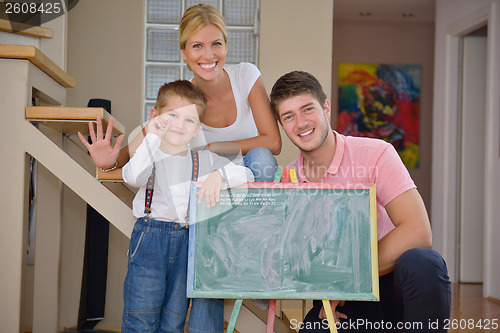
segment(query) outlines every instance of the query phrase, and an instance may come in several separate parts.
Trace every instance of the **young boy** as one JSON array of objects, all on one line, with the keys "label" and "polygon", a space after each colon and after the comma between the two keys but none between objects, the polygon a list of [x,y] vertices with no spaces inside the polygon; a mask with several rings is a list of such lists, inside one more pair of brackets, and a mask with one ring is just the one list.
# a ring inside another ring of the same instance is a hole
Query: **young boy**
[{"label": "young boy", "polygon": [[[206,101],[202,92],[188,81],[176,81],[164,85],[160,88],[155,107],[151,112],[151,119],[146,127],[147,133],[144,139],[130,160],[123,168],[123,180],[129,184],[140,188],[133,201],[133,214],[138,218],[130,239],[128,270],[124,285],[124,307],[122,332],[184,332],[185,319],[189,303],[186,292],[188,245],[188,225],[190,182],[194,179],[205,182],[197,194],[199,203],[204,199],[207,207],[212,206],[218,201],[221,185],[230,186],[237,186],[254,179],[250,170],[235,164],[206,150],[200,151],[196,154],[189,149],[189,141],[196,136],[200,129],[200,120],[205,109]],[[223,304],[221,300],[205,299],[193,299],[191,309],[188,331],[223,332]]]}]

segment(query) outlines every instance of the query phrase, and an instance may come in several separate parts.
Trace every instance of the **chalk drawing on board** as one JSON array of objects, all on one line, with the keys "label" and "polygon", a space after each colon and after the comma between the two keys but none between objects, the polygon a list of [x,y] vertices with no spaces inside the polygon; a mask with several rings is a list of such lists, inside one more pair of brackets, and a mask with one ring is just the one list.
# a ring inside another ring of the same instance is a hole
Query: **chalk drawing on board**
[{"label": "chalk drawing on board", "polygon": [[[194,196],[191,201],[191,208],[187,297],[248,298],[290,299],[319,299],[378,300],[378,277],[376,223],[375,186],[359,185],[353,188],[330,184],[250,183],[243,187],[221,191],[221,200],[215,207],[207,208],[202,204],[198,205]],[[193,194],[198,188],[193,184]]]}]

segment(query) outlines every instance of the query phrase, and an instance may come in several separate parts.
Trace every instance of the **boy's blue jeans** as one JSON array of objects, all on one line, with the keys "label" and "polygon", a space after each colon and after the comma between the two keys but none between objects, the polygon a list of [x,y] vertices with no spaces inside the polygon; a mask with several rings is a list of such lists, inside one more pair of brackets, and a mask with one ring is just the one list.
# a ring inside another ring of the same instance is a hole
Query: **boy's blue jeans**
[{"label": "boy's blue jeans", "polygon": [[[178,223],[139,218],[136,223],[132,232],[129,250],[128,270],[124,285],[124,308],[122,326],[122,332],[171,332],[179,333],[184,332],[185,321],[190,299],[186,298],[187,265],[188,251],[188,229],[179,225]],[[188,332],[223,332],[223,300],[192,298],[192,303],[188,328]]]}]

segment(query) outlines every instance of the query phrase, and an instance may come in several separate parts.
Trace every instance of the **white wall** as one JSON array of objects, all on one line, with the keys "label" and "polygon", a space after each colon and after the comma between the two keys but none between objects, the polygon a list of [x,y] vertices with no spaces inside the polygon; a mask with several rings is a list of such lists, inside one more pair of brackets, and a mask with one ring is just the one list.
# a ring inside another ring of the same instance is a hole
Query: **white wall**
[{"label": "white wall", "polygon": [[[303,70],[311,73],[320,81],[328,98],[331,94],[332,50],[333,16],[333,0],[316,0],[312,1],[294,0],[274,0],[272,1],[261,1],[260,8],[261,25],[259,65],[267,91],[270,92],[275,81],[284,74],[294,70]],[[285,166],[296,158],[299,152],[282,131],[283,149],[277,159],[280,166]]]},{"label": "white wall", "polygon": [[500,206],[497,201],[500,196],[500,139],[499,133],[500,119],[500,103],[498,91],[500,91],[500,0],[436,0],[436,38],[434,88],[435,92],[433,126],[434,145],[433,150],[433,172],[432,203],[434,208],[432,214],[435,248],[442,253],[447,261],[452,280],[456,279],[456,253],[455,255],[457,210],[456,201],[456,170],[457,131],[456,114],[458,97],[456,84],[457,80],[458,37],[487,23],[488,27],[487,83],[486,138],[485,152],[486,156],[486,169],[484,177],[485,189],[485,213],[484,290],[484,296],[500,299],[500,286],[497,282],[500,277],[500,243],[495,239],[500,233]]},{"label": "white wall", "polygon": [[487,71],[489,73],[488,82],[489,87],[487,92],[486,141],[485,200],[485,262],[484,260],[486,278],[484,286],[483,295],[487,297],[492,297],[498,300],[500,299],[500,285],[498,282],[500,278],[500,243],[497,238],[500,233],[500,207],[499,203],[500,193],[500,96],[499,92],[500,90],[500,0],[494,0],[491,7],[488,35],[490,36],[489,43]]}]

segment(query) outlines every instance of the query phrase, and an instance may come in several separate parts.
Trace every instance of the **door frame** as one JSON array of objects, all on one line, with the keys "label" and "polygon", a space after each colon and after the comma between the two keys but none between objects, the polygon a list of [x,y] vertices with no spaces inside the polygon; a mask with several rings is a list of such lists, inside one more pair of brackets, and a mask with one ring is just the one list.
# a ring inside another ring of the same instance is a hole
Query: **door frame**
[{"label": "door frame", "polygon": [[492,169],[497,165],[498,153],[495,149],[499,143],[491,140],[499,137],[495,132],[499,125],[497,112],[500,108],[500,101],[498,94],[500,87],[500,73],[498,73],[498,60],[494,59],[500,50],[500,3],[492,0],[492,2],[472,12],[444,27],[445,43],[443,49],[444,55],[435,66],[443,66],[444,76],[435,78],[435,92],[440,94],[442,98],[436,99],[435,95],[433,130],[434,143],[433,152],[432,215],[434,243],[434,248],[443,255],[447,262],[451,282],[456,282],[458,277],[457,253],[458,201],[457,186],[456,182],[458,171],[457,159],[458,145],[458,122],[457,115],[459,96],[460,91],[458,86],[459,44],[460,37],[467,34],[484,25],[488,26],[487,56],[486,127],[487,137],[485,150],[487,162],[485,174],[486,179],[493,177],[493,181],[485,183],[484,224],[484,249],[483,253],[484,269],[483,295],[488,296],[496,291],[494,275],[499,271],[491,265],[497,260],[493,250],[497,247],[492,230],[498,229],[494,215],[497,210],[498,202],[491,195],[499,192],[496,171]]}]

